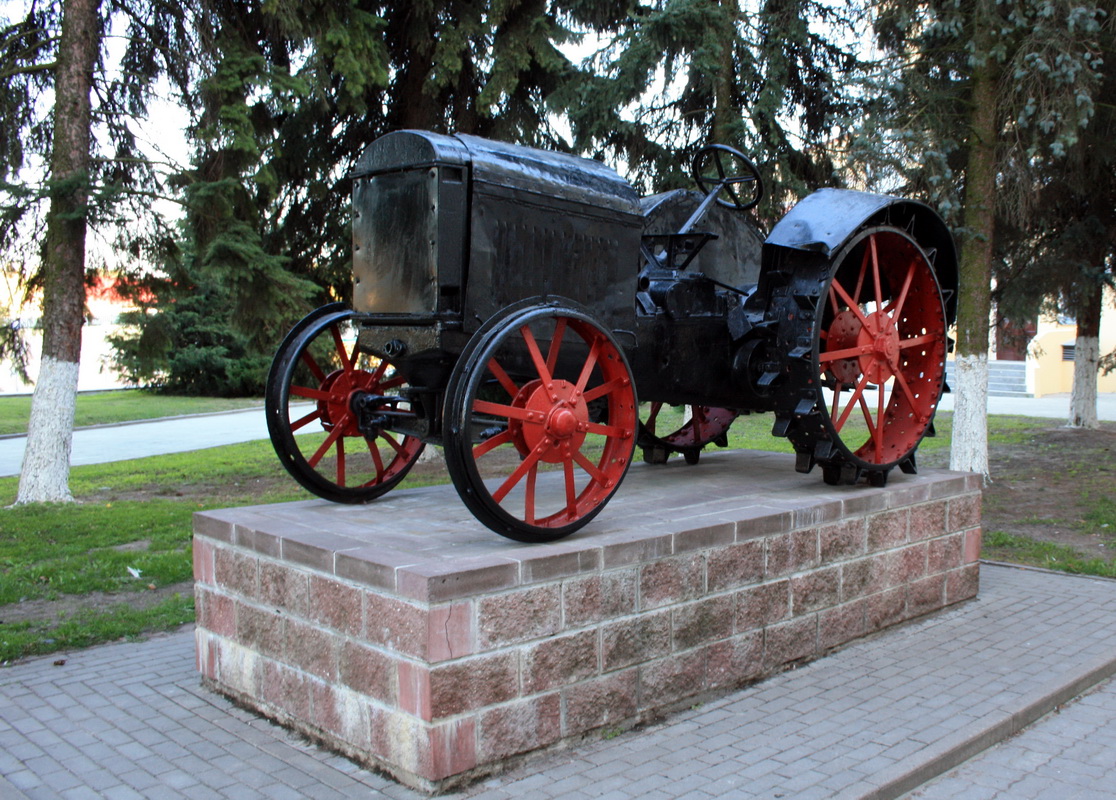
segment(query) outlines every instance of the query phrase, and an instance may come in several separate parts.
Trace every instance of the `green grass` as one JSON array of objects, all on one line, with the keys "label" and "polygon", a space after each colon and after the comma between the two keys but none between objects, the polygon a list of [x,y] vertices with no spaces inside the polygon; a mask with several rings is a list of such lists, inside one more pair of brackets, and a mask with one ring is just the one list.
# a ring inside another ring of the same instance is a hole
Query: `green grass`
[{"label": "green grass", "polygon": [[994,560],[1005,561],[1073,573],[1116,578],[1116,564],[1097,558],[1085,558],[1074,548],[1066,545],[1037,541],[1025,536],[998,531],[989,531],[984,534],[982,557]]},{"label": "green grass", "polygon": [[1112,539],[1116,539],[1116,499],[1110,493],[1097,496],[1087,493],[1084,498],[1091,506],[1083,521],[1088,531]]},{"label": "green grass", "polygon": [[0,663],[16,658],[60,652],[124,638],[133,638],[144,633],[171,630],[194,620],[194,597],[189,593],[184,595],[177,593],[155,606],[139,610],[123,604],[101,611],[83,611],[48,623],[36,622],[22,622],[11,624],[0,624]]},{"label": "green grass", "polygon": [[[218,412],[262,405],[262,400],[255,398],[212,398],[164,395],[142,390],[122,390],[118,391],[82,393],[77,396],[75,415],[75,427],[189,414]],[[0,435],[26,432],[31,404],[31,396],[0,397]]]},{"label": "green grass", "polygon": [[76,505],[30,505],[4,511],[3,532],[0,536],[0,570],[5,578],[0,586],[0,605],[32,599],[52,599],[61,594],[80,594],[141,589],[149,584],[164,585],[191,580],[189,516],[193,509],[169,500]]}]

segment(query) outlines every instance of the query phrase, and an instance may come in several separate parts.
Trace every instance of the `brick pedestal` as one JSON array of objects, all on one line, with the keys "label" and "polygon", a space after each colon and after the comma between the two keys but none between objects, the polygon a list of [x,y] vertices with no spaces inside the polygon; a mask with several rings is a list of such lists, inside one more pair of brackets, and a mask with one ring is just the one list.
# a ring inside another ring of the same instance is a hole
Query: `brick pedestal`
[{"label": "brick pedestal", "polygon": [[912,477],[895,472],[888,488],[826,487],[818,474],[798,475],[788,455],[739,451],[704,455],[699,465],[635,466],[604,513],[575,536],[550,545],[522,545],[500,537],[475,523],[450,486],[394,492],[367,506],[340,506],[319,500],[200,513],[194,523],[198,667],[209,686],[414,787],[430,791],[496,768],[511,758],[596,729],[629,726],[688,700],[758,679],[859,637],[977,595],[981,481],[975,476],[936,471]]}]

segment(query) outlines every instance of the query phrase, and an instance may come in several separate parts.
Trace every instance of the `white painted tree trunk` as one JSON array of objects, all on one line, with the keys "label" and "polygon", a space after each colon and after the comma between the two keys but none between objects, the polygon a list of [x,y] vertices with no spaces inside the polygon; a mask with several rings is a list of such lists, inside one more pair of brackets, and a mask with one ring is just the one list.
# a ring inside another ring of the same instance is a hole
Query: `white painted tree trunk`
[{"label": "white painted tree trunk", "polygon": [[989,474],[987,423],[988,367],[987,355],[983,355],[956,356],[955,373],[956,386],[952,387],[956,397],[953,416],[950,461],[950,470],[980,473],[987,481]]},{"label": "white painted tree trunk", "polygon": [[68,502],[73,500],[68,484],[70,456],[79,367],[78,363],[62,361],[43,355],[33,398],[26,447],[21,472],[16,504],[43,502]]},{"label": "white painted tree trunk", "polygon": [[1090,336],[1078,336],[1075,341],[1074,371],[1070,404],[1069,427],[1093,429],[1099,428],[1097,409],[1097,378],[1100,353],[1099,338]]}]

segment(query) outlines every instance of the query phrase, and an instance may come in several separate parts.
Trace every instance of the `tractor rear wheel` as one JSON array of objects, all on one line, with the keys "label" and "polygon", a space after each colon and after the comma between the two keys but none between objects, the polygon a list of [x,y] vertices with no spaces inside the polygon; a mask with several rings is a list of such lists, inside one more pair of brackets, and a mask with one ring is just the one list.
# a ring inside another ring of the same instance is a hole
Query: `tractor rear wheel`
[{"label": "tractor rear wheel", "polygon": [[886,224],[862,230],[838,251],[822,275],[806,276],[801,268],[791,296],[795,302],[784,311],[779,338],[784,346],[799,345],[787,354],[791,391],[778,410],[777,432],[781,428],[796,447],[800,472],[821,463],[825,482],[832,484],[853,483],[862,477],[878,487],[885,484],[889,471],[898,465],[905,472],[915,472],[915,452],[924,436],[933,434],[932,420],[943,390],[947,349],[946,312],[931,259],[908,233]]}]

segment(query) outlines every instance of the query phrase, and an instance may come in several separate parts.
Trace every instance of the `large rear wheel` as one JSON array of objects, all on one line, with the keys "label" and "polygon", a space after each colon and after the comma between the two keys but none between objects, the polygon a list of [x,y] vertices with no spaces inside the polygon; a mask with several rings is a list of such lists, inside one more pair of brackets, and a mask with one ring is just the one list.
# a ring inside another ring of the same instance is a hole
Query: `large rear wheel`
[{"label": "large rear wheel", "polygon": [[930,258],[906,232],[890,226],[866,228],[851,239],[832,260],[814,314],[797,316],[799,326],[811,325],[799,339],[814,342],[806,379],[815,389],[816,404],[807,414],[798,413],[787,434],[808,467],[820,462],[826,483],[851,483],[865,475],[873,485],[883,485],[890,470],[897,466],[910,473],[915,469],[915,452],[923,437],[932,431],[932,421],[943,389],[947,348],[946,311]]}]

